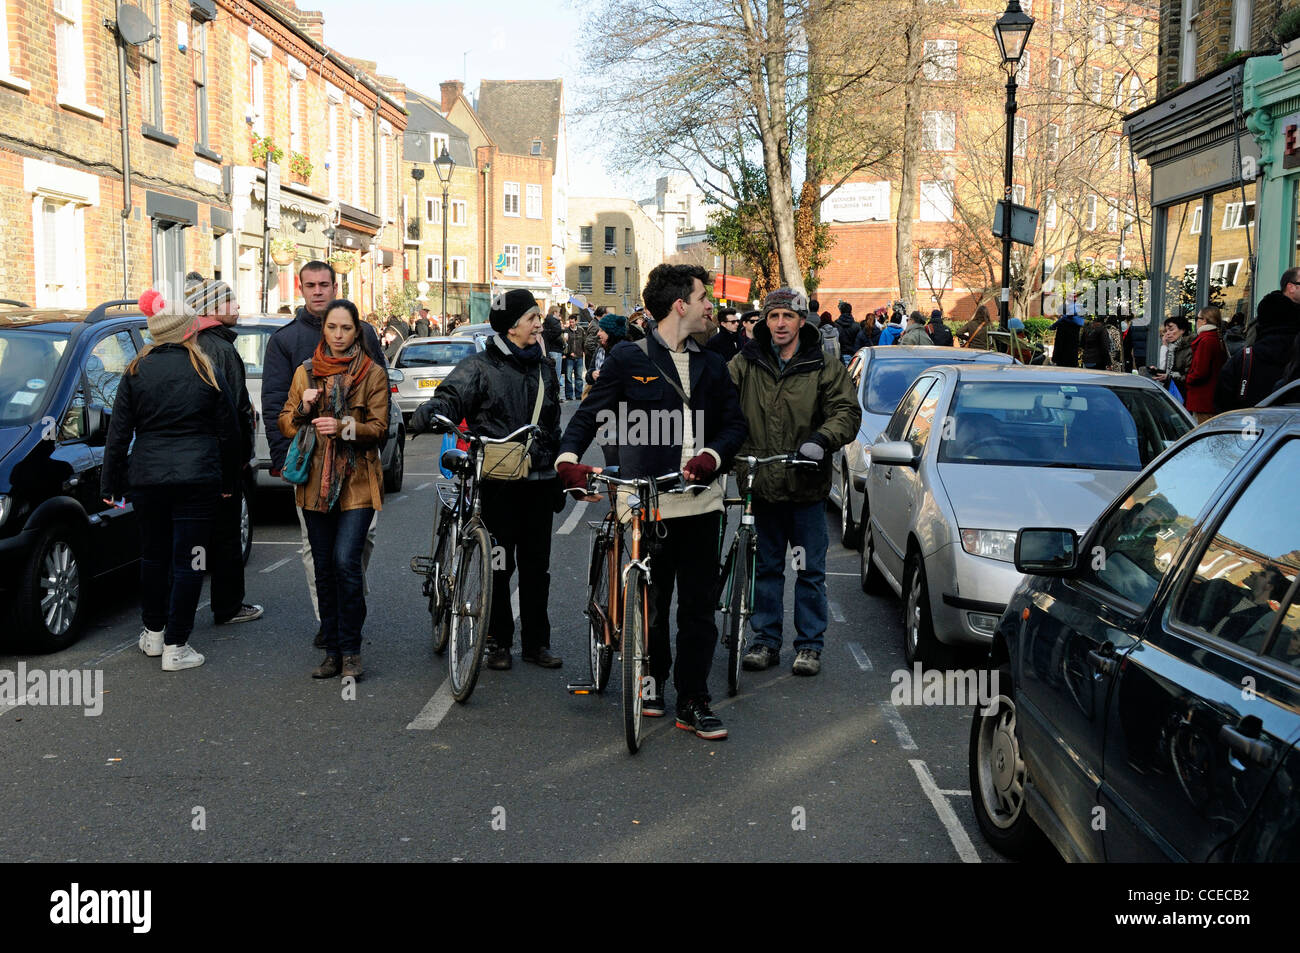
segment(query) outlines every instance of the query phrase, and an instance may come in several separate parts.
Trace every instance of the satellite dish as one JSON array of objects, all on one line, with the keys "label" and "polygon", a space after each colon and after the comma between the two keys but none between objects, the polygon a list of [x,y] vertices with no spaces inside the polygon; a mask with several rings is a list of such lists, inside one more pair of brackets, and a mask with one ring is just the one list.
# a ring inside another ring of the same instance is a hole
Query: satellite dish
[{"label": "satellite dish", "polygon": [[120,3],[117,8],[117,29],[123,41],[129,45],[138,47],[153,39],[157,36],[152,23],[139,7],[128,3]]}]

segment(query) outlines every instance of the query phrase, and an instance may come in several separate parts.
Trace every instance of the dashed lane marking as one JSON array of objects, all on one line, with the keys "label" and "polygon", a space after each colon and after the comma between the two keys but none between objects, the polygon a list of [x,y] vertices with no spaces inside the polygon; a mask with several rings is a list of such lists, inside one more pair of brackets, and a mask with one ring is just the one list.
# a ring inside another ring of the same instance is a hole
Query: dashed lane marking
[{"label": "dashed lane marking", "polygon": [[896,733],[901,747],[905,750],[917,750],[917,746],[911,735],[896,706],[890,703],[882,703],[880,707]]},{"label": "dashed lane marking", "polygon": [[585,501],[578,501],[559,529],[557,535],[569,535],[579,523],[589,504]]},{"label": "dashed lane marking", "polygon": [[856,642],[849,642],[848,649],[853,656],[861,671],[871,671],[873,667],[869,658],[860,644]]},{"label": "dashed lane marking", "polygon": [[415,490],[416,492],[424,490],[429,487],[434,485],[433,482],[425,482],[416,487]]},{"label": "dashed lane marking", "polygon": [[836,601],[830,599],[829,604],[829,608],[834,621],[842,623],[846,621],[844,613],[842,609]]},{"label": "dashed lane marking", "polygon": [[980,858],[976,852],[970,839],[945,796],[948,792],[939,789],[923,760],[911,759],[909,761],[917,775],[919,783],[944,826],[962,862],[967,863],[981,863]]},{"label": "dashed lane marking", "polygon": [[844,576],[857,578],[860,573],[852,572],[833,572],[827,571],[824,575],[831,576]]},{"label": "dashed lane marking", "polygon": [[272,572],[291,562],[294,557],[290,556],[281,559],[273,563],[260,571],[263,574],[267,574]]}]

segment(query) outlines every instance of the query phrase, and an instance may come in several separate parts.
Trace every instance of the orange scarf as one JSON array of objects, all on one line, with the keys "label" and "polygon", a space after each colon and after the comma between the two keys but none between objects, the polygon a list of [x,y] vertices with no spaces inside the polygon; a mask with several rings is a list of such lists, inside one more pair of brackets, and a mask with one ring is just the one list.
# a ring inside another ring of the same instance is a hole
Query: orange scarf
[{"label": "orange scarf", "polygon": [[[317,403],[319,416],[331,416],[340,421],[347,416],[348,403],[347,398],[354,385],[365,377],[373,362],[358,342],[346,352],[337,356],[331,354],[323,339],[318,344],[312,358],[312,376],[319,379],[321,393]],[[345,442],[339,454],[336,438],[324,438],[324,451],[319,499],[325,512],[330,510],[338,499],[343,487],[356,468],[356,448],[354,443]]]}]

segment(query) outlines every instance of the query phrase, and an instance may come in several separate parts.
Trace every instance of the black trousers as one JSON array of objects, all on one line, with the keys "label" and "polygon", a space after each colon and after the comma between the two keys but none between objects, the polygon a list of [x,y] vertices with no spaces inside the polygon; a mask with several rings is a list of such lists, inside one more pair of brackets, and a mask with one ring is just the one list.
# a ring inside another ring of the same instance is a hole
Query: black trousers
[{"label": "black trousers", "polygon": [[141,532],[141,588],[143,625],[153,631],[165,631],[165,645],[172,646],[186,644],[192,631],[205,569],[211,560],[211,530],[220,490],[214,486],[175,484],[135,488],[129,494]]},{"label": "black trousers", "polygon": [[245,597],[244,568],[240,535],[240,517],[243,488],[241,483],[230,497],[219,499],[212,530],[211,547],[214,555],[209,565],[211,598],[210,603],[214,621],[220,624],[230,619],[240,611]]},{"label": "black trousers", "polygon": [[550,645],[550,626],[548,612],[550,580],[549,566],[555,506],[559,491],[558,479],[511,481],[483,481],[480,485],[481,515],[493,539],[493,596],[488,638],[499,647],[510,648],[513,644],[515,621],[511,605],[511,578],[517,565],[519,570],[520,641],[523,652],[530,653]]},{"label": "black trousers", "polygon": [[[650,675],[654,678],[657,692],[662,695],[670,669],[673,673],[679,711],[689,700],[709,701],[708,678],[718,636],[715,617],[721,522],[722,514],[715,512],[666,520],[660,524],[666,531],[664,538],[655,540],[650,559],[651,577],[649,616]],[[677,591],[677,659],[674,668],[669,636],[669,618],[675,582]],[[652,525],[648,534],[653,538],[657,532]]]}]

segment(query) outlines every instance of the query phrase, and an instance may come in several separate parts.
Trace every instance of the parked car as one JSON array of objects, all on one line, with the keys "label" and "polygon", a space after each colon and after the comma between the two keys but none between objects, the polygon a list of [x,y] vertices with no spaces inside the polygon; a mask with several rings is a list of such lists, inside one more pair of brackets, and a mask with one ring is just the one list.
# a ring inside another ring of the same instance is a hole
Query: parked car
[{"label": "parked car", "polygon": [[867,516],[865,489],[867,473],[871,462],[871,446],[884,429],[906,390],[920,373],[939,364],[979,362],[1001,364],[1013,363],[1009,355],[986,351],[953,347],[919,346],[909,347],[882,346],[861,348],[849,362],[848,371],[854,383],[862,413],[860,429],[854,440],[836,453],[833,463],[835,476],[831,497],[841,510],[841,543],[852,550],[860,547]]},{"label": "parked car", "polygon": [[[267,345],[272,334],[293,319],[282,315],[253,315],[240,317],[235,329],[239,336],[234,344],[245,362],[247,387],[257,419],[255,430],[255,452],[257,458],[255,484],[258,489],[292,489],[291,485],[271,470],[269,445],[265,431],[266,423],[262,416],[261,392],[264,358]],[[384,475],[384,487],[387,492],[400,492],[404,478],[404,448],[406,428],[396,395],[404,376],[401,372],[390,368],[390,416],[387,438],[381,452]]]},{"label": "parked car", "polygon": [[1300,507],[1292,482],[1300,468],[1300,408],[1278,406],[1223,414],[1199,426],[1153,462],[1082,532],[1068,521],[1036,521],[1016,535],[1015,566],[1026,574],[1003,613],[991,646],[991,665],[998,674],[997,709],[974,715],[970,741],[970,780],[976,815],[986,840],[1004,855],[1023,856],[1043,835],[1068,860],[1294,861],[1300,858],[1300,818],[1295,795],[1300,779],[1300,584]]},{"label": "parked car", "polygon": [[[134,301],[110,301],[91,310],[0,309],[0,603],[15,612],[17,637],[39,651],[56,651],[76,642],[90,614],[88,587],[92,579],[139,561],[140,535],[132,504],[117,509],[100,498],[101,470],[111,411],[121,376],[149,339],[144,315]],[[245,500],[241,537],[245,563],[252,548],[252,527]]]},{"label": "parked car", "polygon": [[860,561],[862,590],[881,593],[887,587],[904,599],[904,652],[908,663],[945,664],[952,645],[988,645],[1020,575],[1013,566],[1014,533],[1025,525],[1061,525],[1081,533],[1141,468],[1193,427],[1192,417],[1159,386],[1144,378],[1094,371],[971,364],[937,366],[922,373],[908,390],[873,448],[867,484],[870,507]]},{"label": "parked car", "polygon": [[481,350],[475,338],[448,336],[444,337],[414,337],[404,342],[394,358],[393,367],[403,372],[404,380],[397,386],[397,401],[406,423],[419,405],[429,399],[442,381],[462,359]]},{"label": "parked car", "polygon": [[481,350],[496,332],[495,332],[490,323],[485,323],[464,324],[457,327],[450,332],[450,337],[469,337],[474,339]]}]

